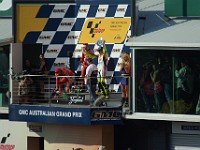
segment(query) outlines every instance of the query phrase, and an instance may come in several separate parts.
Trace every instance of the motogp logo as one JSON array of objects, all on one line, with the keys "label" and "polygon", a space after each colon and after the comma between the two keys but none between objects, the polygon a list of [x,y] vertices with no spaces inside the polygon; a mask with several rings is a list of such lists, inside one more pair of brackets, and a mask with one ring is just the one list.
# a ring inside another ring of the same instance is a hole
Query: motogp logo
[{"label": "motogp logo", "polygon": [[92,21],[90,21],[89,23],[88,21],[87,28],[90,29],[89,34],[91,34],[91,37],[94,38],[95,34],[102,33],[106,30],[105,29],[99,28],[99,27],[101,23],[101,21],[100,21],[96,23],[95,23]]},{"label": "motogp logo", "polygon": [[6,144],[7,139],[10,137],[10,133],[8,133],[7,136],[3,137],[2,137],[0,145],[0,150],[12,150],[16,147],[15,146],[14,144]]}]

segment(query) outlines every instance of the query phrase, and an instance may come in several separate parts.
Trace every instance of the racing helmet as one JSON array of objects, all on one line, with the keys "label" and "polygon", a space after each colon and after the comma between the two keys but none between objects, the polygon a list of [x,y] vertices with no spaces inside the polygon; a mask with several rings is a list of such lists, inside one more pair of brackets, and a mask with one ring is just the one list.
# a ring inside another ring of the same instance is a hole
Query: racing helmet
[{"label": "racing helmet", "polygon": [[55,70],[55,74],[56,73],[60,75],[62,70],[60,69],[62,68],[56,68]]}]

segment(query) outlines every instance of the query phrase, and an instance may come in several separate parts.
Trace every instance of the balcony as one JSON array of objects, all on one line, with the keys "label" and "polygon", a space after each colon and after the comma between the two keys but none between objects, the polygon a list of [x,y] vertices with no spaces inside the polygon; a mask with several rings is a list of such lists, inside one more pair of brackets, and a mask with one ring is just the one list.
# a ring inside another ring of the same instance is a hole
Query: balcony
[{"label": "balcony", "polygon": [[[95,103],[91,103],[91,95],[84,84],[84,78],[79,77],[61,76],[57,77],[60,78],[67,77],[67,79],[76,78],[67,93],[65,83],[59,90],[55,90],[56,86],[56,76],[27,75],[12,75],[12,87],[11,104],[9,108],[9,119],[12,121],[39,122],[55,123],[70,124],[121,124],[122,122],[121,118],[122,118],[121,92],[116,91],[113,86],[113,89],[108,89],[109,93],[109,98],[105,98],[105,97],[102,91],[98,91],[98,85],[96,85],[97,89],[96,93],[98,97],[98,102]],[[121,78],[119,77],[106,77],[107,82],[110,82],[112,78]]]}]

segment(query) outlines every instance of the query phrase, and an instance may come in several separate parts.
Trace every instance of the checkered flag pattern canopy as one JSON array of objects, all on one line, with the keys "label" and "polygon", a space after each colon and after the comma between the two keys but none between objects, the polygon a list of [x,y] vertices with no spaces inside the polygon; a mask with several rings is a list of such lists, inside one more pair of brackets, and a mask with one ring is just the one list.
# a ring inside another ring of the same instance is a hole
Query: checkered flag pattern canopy
[{"label": "checkered flag pattern canopy", "polygon": [[[120,76],[119,69],[120,54],[123,52],[130,52],[129,47],[125,46],[126,39],[130,37],[131,33],[130,29],[131,29],[131,0],[125,0],[107,1],[103,0],[87,1],[78,0],[75,4],[70,3],[60,4],[51,3],[47,4],[41,4],[38,8],[34,18],[38,19],[44,19],[43,26],[41,31],[33,30],[28,31],[23,40],[24,43],[42,43],[43,47],[43,51],[47,62],[47,66],[52,74],[56,67],[62,67],[69,66],[73,70],[79,75],[81,70],[80,71],[80,67],[79,60],[82,54],[81,49],[84,43],[88,43],[90,49],[97,49],[102,41],[98,41],[102,36],[104,40],[105,38],[105,43],[108,54],[108,69],[107,76]],[[120,78],[113,78],[108,81],[109,83],[109,88],[119,92],[120,86]],[[97,64],[97,59],[95,59],[93,63]]]}]

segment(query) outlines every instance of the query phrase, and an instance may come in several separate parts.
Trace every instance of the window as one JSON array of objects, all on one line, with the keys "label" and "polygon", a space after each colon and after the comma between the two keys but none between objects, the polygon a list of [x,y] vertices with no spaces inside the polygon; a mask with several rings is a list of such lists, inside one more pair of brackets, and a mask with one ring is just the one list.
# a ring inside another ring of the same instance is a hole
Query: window
[{"label": "window", "polygon": [[196,114],[200,113],[199,95],[200,91],[200,61],[199,59],[200,55],[200,51],[188,50],[135,50],[135,73],[136,77],[135,81],[136,87],[135,86],[136,108],[136,112],[144,112],[161,113],[184,114]]},{"label": "window", "polygon": [[6,93],[8,92],[9,74],[8,76],[9,72],[9,46],[2,46],[4,47],[0,47],[0,65],[1,63],[0,68],[0,107],[7,107],[8,105],[8,96],[7,98]]}]

